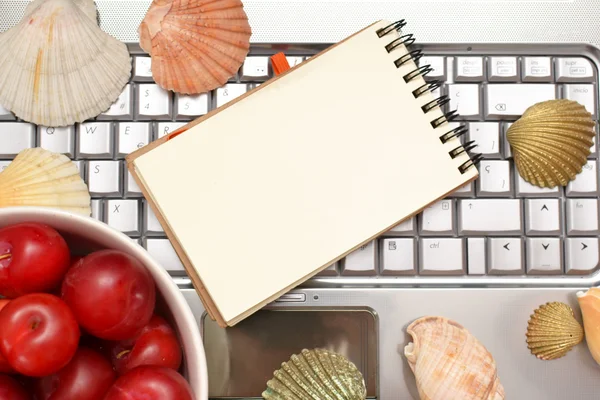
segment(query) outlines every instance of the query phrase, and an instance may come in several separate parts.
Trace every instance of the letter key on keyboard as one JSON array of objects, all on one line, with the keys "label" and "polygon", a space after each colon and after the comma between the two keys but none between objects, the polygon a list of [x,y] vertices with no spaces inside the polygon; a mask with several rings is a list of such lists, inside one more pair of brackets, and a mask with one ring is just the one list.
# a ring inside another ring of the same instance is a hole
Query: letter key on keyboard
[{"label": "letter key on keyboard", "polygon": [[599,238],[584,237],[579,238],[566,238],[566,273],[570,275],[585,275],[596,271],[600,266],[600,259]]},{"label": "letter key on keyboard", "polygon": [[105,217],[105,222],[110,226],[120,231],[129,235],[140,235],[139,222],[139,217],[138,200],[106,200],[104,213]]},{"label": "letter key on keyboard", "polygon": [[132,91],[131,84],[127,84],[123,91],[115,102],[111,106],[107,111],[101,114],[96,118],[99,120],[111,120],[115,119],[120,120],[129,120],[133,118],[132,97]]},{"label": "letter key on keyboard", "polygon": [[526,235],[560,235],[561,231],[560,204],[560,199],[526,199]]},{"label": "letter key on keyboard", "polygon": [[151,119],[156,120],[167,120],[171,118],[172,106],[171,92],[164,89],[155,84],[138,84],[138,103],[137,114],[138,118],[147,120]]},{"label": "letter key on keyboard", "polygon": [[150,238],[146,240],[146,247],[150,255],[162,266],[169,272],[186,272],[177,254],[168,239]]},{"label": "letter key on keyboard", "polygon": [[477,234],[490,235],[507,235],[520,234],[522,230],[521,205],[521,200],[517,199],[459,199],[458,216],[459,235]]},{"label": "letter key on keyboard", "polygon": [[549,274],[562,274],[562,246],[561,239],[557,238],[527,238],[527,274],[538,274],[542,275]]},{"label": "letter key on keyboard", "polygon": [[79,158],[112,158],[113,148],[113,139],[111,123],[109,122],[95,122],[93,123],[83,123],[78,125],[78,149],[77,153]]},{"label": "letter key on keyboard", "polygon": [[465,271],[465,264],[464,243],[462,238],[422,238],[420,241],[420,273],[424,275],[463,275]]},{"label": "letter key on keyboard", "polygon": [[375,241],[371,241],[346,256],[343,263],[342,275],[356,275],[371,276],[376,274],[376,248]]},{"label": "letter key on keyboard", "polygon": [[153,236],[164,236],[164,231],[160,223],[157,218],[152,209],[149,205],[147,201],[144,201],[144,230],[146,235]]},{"label": "letter key on keyboard", "polygon": [[93,197],[120,197],[120,178],[121,174],[120,170],[121,162],[117,161],[89,161],[87,172],[87,180],[90,193]]},{"label": "letter key on keyboard", "polygon": [[523,114],[525,110],[536,103],[556,98],[556,87],[552,84],[490,84],[484,87],[486,88],[485,105],[486,119],[518,118]]},{"label": "letter key on keyboard", "polygon": [[500,151],[500,147],[499,122],[471,122],[469,125],[469,140],[474,140],[477,144],[477,152],[482,153],[486,159],[495,158],[501,158]]},{"label": "letter key on keyboard", "polygon": [[381,274],[384,275],[413,275],[416,271],[415,267],[416,265],[415,240],[412,238],[388,238],[381,240],[381,248],[380,250],[382,255]]},{"label": "letter key on keyboard", "polygon": [[127,168],[126,162],[124,162],[123,170],[125,171],[124,177],[125,179],[124,183],[125,197],[141,197],[142,193],[137,183],[132,176],[130,172]]},{"label": "letter key on keyboard", "polygon": [[150,139],[150,124],[143,122],[122,122],[118,124],[117,149],[117,156],[123,158],[132,152],[141,148],[149,143]]},{"label": "letter key on keyboard", "polygon": [[421,234],[428,235],[453,235],[455,230],[454,223],[454,205],[453,200],[446,199],[437,202],[424,209],[420,216],[421,224]]},{"label": "letter key on keyboard", "polygon": [[487,243],[488,243],[489,271],[490,274],[523,274],[522,253],[522,240],[519,238],[488,238]]},{"label": "letter key on keyboard", "polygon": [[34,125],[28,123],[16,122],[4,122],[0,124],[0,157],[12,158],[25,149],[35,147],[35,130]]},{"label": "letter key on keyboard", "polygon": [[461,117],[469,119],[479,119],[480,115],[480,86],[477,84],[453,84],[447,86],[448,90],[448,95],[451,100],[449,106],[451,110],[456,110]]},{"label": "letter key on keyboard", "polygon": [[74,126],[60,127],[50,127],[38,126],[38,135],[40,148],[41,147],[52,152],[64,154],[72,159],[75,153],[74,150]]},{"label": "letter key on keyboard", "polygon": [[507,197],[511,195],[512,191],[510,168],[509,161],[491,160],[482,160],[479,167],[480,175],[477,184],[479,196],[488,196]]}]

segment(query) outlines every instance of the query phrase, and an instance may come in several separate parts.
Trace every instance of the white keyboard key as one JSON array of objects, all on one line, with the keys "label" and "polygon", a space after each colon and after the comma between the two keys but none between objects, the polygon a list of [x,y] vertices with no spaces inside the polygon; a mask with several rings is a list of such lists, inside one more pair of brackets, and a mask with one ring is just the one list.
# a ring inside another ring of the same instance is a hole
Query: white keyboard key
[{"label": "white keyboard key", "polygon": [[161,225],[152,209],[146,200],[144,201],[144,231],[146,235],[153,236],[164,236],[164,230]]},{"label": "white keyboard key", "polygon": [[127,84],[124,88],[123,92],[119,95],[118,99],[114,102],[108,110],[97,117],[98,120],[121,119],[133,119],[132,96],[132,89],[131,84]]},{"label": "white keyboard key", "polygon": [[578,57],[570,57],[566,58],[556,58],[556,82],[594,82],[594,69],[590,61],[584,58]]},{"label": "white keyboard key", "polygon": [[456,110],[461,117],[466,118],[473,118],[478,119],[480,115],[480,86],[477,84],[452,84],[447,86],[448,90],[448,95],[450,98],[449,108],[452,110]]},{"label": "white keyboard key", "polygon": [[522,230],[521,205],[521,200],[517,199],[459,199],[458,216],[459,235],[473,234],[496,235],[504,235],[520,234]]},{"label": "white keyboard key", "polygon": [[103,221],[102,215],[103,209],[102,200],[98,199],[92,199],[91,202],[91,217],[99,221]]},{"label": "white keyboard key", "polygon": [[547,275],[554,274],[562,274],[562,246],[560,238],[527,238],[527,274],[534,274]]},{"label": "white keyboard key", "polygon": [[140,235],[139,222],[139,215],[138,200],[105,200],[104,218],[106,223],[113,228],[129,235]]},{"label": "white keyboard key", "polygon": [[291,56],[286,56],[286,58],[290,67],[294,68],[297,64],[298,65],[304,61],[304,59],[303,57]]},{"label": "white keyboard key", "polygon": [[474,186],[472,182],[470,182],[460,187],[453,192],[448,196],[452,197],[470,197],[474,195]]},{"label": "white keyboard key", "polygon": [[582,167],[582,172],[578,174],[574,180],[569,182],[566,188],[566,193],[568,197],[587,196],[592,196],[596,197],[598,194],[598,181],[597,160],[588,160],[587,164]]},{"label": "white keyboard key", "polygon": [[433,204],[423,210],[420,216],[421,224],[421,234],[428,235],[452,235],[454,232],[454,205],[453,200],[445,199]]},{"label": "white keyboard key", "polygon": [[90,194],[95,197],[120,197],[120,169],[121,163],[118,161],[107,161],[89,161],[87,171],[87,181]]},{"label": "white keyboard key", "polygon": [[599,233],[598,208],[598,199],[591,199],[567,199],[567,235],[595,235]]},{"label": "white keyboard key", "polygon": [[269,57],[247,57],[241,69],[241,80],[265,80],[269,78]]},{"label": "white keyboard key", "polygon": [[[85,180],[85,161],[81,160],[76,160],[78,161],[72,161],[73,163],[77,168],[82,179]],[[0,170],[1,172],[1,167]]]},{"label": "white keyboard key", "polygon": [[507,139],[506,134],[512,123],[503,123],[503,132],[502,136],[503,142],[504,157],[507,158],[512,158],[512,151],[509,143]]},{"label": "white keyboard key", "polygon": [[510,196],[511,194],[510,166],[509,161],[493,160],[482,160],[479,167],[480,175],[477,181],[477,191],[479,196]]},{"label": "white keyboard key", "polygon": [[423,56],[419,61],[419,65],[431,65],[432,71],[426,75],[427,79],[434,79],[445,80],[446,76],[445,59],[441,56]]},{"label": "white keyboard key", "polygon": [[499,123],[495,122],[471,122],[469,125],[469,140],[474,140],[477,144],[477,152],[483,154],[486,159],[493,158],[500,158],[500,144]]},{"label": "white keyboard key", "polygon": [[141,122],[118,122],[117,151],[117,157],[123,157],[147,145],[150,141],[150,133],[151,131],[149,123]]},{"label": "white keyboard key", "polygon": [[454,69],[455,75],[454,77],[456,82],[469,81],[476,81],[480,82],[484,80],[484,76],[483,57],[456,57]]},{"label": "white keyboard key", "polygon": [[382,275],[404,275],[409,274],[411,275],[416,273],[416,265],[415,240],[412,238],[390,238],[381,240],[381,250],[382,258],[381,271]]},{"label": "white keyboard key", "polygon": [[137,116],[141,119],[170,119],[172,111],[172,96],[171,92],[164,89],[155,84],[141,84],[137,86],[138,98]]},{"label": "white keyboard key", "polygon": [[15,118],[13,114],[11,112],[0,105],[0,121],[7,120],[14,120]]},{"label": "white keyboard key", "polygon": [[247,84],[226,84],[225,86],[217,89],[216,92],[216,107],[220,107],[224,105],[230,101],[246,93],[247,89]]},{"label": "white keyboard key", "polygon": [[467,245],[468,251],[467,255],[468,265],[468,275],[486,275],[486,257],[485,238],[467,238]]},{"label": "white keyboard key", "polygon": [[490,84],[486,86],[487,92],[485,97],[486,113],[486,119],[507,118],[516,118],[521,116],[527,108],[539,102],[556,99],[556,87],[552,84]]},{"label": "white keyboard key", "polygon": [[463,239],[457,238],[424,238],[420,240],[420,273],[424,275],[463,275],[465,271],[465,260]]},{"label": "white keyboard key", "polygon": [[149,56],[138,56],[134,58],[133,79],[135,81],[151,81],[153,80],[152,76],[151,59]]},{"label": "white keyboard key", "polygon": [[159,122],[157,125],[157,132],[156,139],[158,139],[175,131],[180,128],[187,124],[184,122]]},{"label": "white keyboard key", "polygon": [[207,92],[202,94],[194,95],[190,95],[176,94],[176,102],[175,100],[176,108],[176,118],[187,118],[196,117],[208,113],[209,107],[209,98]]},{"label": "white keyboard key", "polygon": [[523,60],[523,82],[551,82],[553,78],[552,62],[550,57],[525,57]]},{"label": "white keyboard key", "polygon": [[416,233],[416,224],[415,217],[411,217],[392,228],[385,234],[398,235],[411,235]]},{"label": "white keyboard key", "polygon": [[11,162],[11,160],[1,160],[0,163],[0,172],[4,171],[10,164]]},{"label": "white keyboard key", "polygon": [[142,197],[142,192],[140,188],[135,180],[132,176],[130,171],[127,168],[124,164],[124,169],[125,173],[124,177],[125,179],[124,183],[125,197]]},{"label": "white keyboard key", "polygon": [[525,201],[526,207],[526,235],[560,235],[561,231],[560,199],[528,199]]},{"label": "white keyboard key", "polygon": [[74,149],[74,126],[60,127],[48,127],[38,126],[38,130],[39,146],[47,150],[57,153],[65,154],[67,157],[73,158],[75,154]]},{"label": "white keyboard key", "polygon": [[337,268],[337,263],[333,263],[333,264],[329,266],[325,269],[319,272],[316,276],[336,276],[338,275]]},{"label": "white keyboard key", "polygon": [[488,257],[489,273],[498,275],[507,274],[523,274],[522,253],[522,240],[519,238],[488,238]]},{"label": "white keyboard key", "polygon": [[597,116],[596,93],[595,85],[589,84],[567,84],[562,86],[563,94],[563,98],[575,101],[584,106],[585,106],[586,110],[591,113],[594,118]]},{"label": "white keyboard key", "polygon": [[185,272],[183,265],[172,245],[168,239],[157,239],[154,238],[146,240],[146,248],[149,254],[167,271],[173,273]]},{"label": "white keyboard key", "polygon": [[83,123],[78,125],[78,145],[77,154],[79,158],[112,158],[113,150],[113,139],[111,122],[93,122],[91,123]]},{"label": "white keyboard key", "polygon": [[519,75],[519,66],[516,57],[490,57],[488,61],[488,77],[489,81],[510,81],[514,82],[518,81]]},{"label": "white keyboard key", "polygon": [[376,248],[375,241],[371,241],[346,256],[343,263],[342,275],[354,275],[371,276],[376,274]]},{"label": "white keyboard key", "polygon": [[597,270],[600,266],[600,255],[599,238],[584,237],[579,238],[567,238],[565,246],[566,258],[566,274],[575,275],[584,275],[589,274]]},{"label": "white keyboard key", "polygon": [[35,147],[35,128],[33,124],[18,122],[4,122],[0,124],[0,157],[11,158],[15,156],[24,149]]},{"label": "white keyboard key", "polygon": [[558,186],[556,186],[553,188],[542,188],[538,186],[531,184],[523,179],[518,173],[518,171],[515,171],[516,177],[516,188],[517,196],[524,197],[559,197],[560,190]]}]

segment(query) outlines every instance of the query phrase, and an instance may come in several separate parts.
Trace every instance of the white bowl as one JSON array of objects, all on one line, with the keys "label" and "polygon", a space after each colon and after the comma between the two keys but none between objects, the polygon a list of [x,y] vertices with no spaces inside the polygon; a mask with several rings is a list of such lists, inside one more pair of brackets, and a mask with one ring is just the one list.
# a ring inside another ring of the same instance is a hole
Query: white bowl
[{"label": "white bowl", "polygon": [[157,292],[157,306],[162,308],[161,312],[171,323],[178,333],[183,347],[184,361],[183,371],[195,394],[196,400],[208,400],[208,381],[205,354],[198,326],[190,308],[177,286],[166,271],[140,246],[127,236],[94,219],[75,215],[47,208],[29,207],[19,207],[17,208],[0,208],[0,228],[5,226],[23,222],[37,222],[46,224],[56,229],[65,237],[71,249],[82,250],[86,252],[106,248],[122,251],[133,256],[143,263],[152,275],[156,284]]}]

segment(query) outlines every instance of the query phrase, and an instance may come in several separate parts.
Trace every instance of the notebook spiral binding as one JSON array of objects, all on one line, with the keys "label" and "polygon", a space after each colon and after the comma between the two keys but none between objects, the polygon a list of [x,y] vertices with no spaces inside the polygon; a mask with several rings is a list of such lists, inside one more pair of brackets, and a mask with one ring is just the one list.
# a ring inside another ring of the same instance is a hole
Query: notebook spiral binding
[{"label": "notebook spiral binding", "polygon": [[[461,154],[468,153],[471,158],[459,166],[460,173],[464,174],[467,170],[476,165],[482,160],[483,156],[481,153],[469,153],[478,145],[473,141],[469,141],[460,146],[455,148],[449,152],[450,157],[454,159]],[[416,41],[412,34],[403,34],[389,43],[384,47],[389,54],[398,47],[403,45],[407,47],[411,45]],[[395,66],[398,68],[411,60],[417,63],[423,56],[421,49],[416,49],[408,52],[394,61]],[[443,84],[438,80],[434,80],[424,84],[411,92],[416,99],[428,92],[433,92]],[[376,31],[379,38],[383,37],[394,31],[400,32],[406,25],[406,21],[402,19],[392,23],[387,26]],[[424,76],[433,71],[430,64],[421,65],[403,77],[407,83],[415,79],[420,76]],[[446,95],[443,95],[427,103],[421,107],[425,114],[438,107],[442,107],[450,102],[450,98]],[[460,137],[468,132],[467,126],[461,125],[451,130],[440,136],[441,143],[445,143],[451,139]],[[431,121],[431,125],[435,128],[455,120],[458,116],[457,110],[445,112],[442,116]]]}]

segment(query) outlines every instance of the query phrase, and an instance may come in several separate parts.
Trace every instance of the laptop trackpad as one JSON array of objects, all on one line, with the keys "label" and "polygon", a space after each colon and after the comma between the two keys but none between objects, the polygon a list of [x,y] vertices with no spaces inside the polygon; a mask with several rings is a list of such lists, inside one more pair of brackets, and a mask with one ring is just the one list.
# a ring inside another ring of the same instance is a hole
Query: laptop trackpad
[{"label": "laptop trackpad", "polygon": [[376,397],[377,363],[377,347],[376,318],[371,312],[352,310],[262,310],[233,327],[222,329],[206,315],[203,320],[203,336],[208,366],[209,384],[209,397],[214,398],[224,397],[261,398],[261,394],[266,388],[267,381],[273,377],[273,372],[280,367],[282,362],[289,360],[290,356],[298,353],[303,349],[322,348],[339,353],[349,358],[364,375],[368,397]]}]

